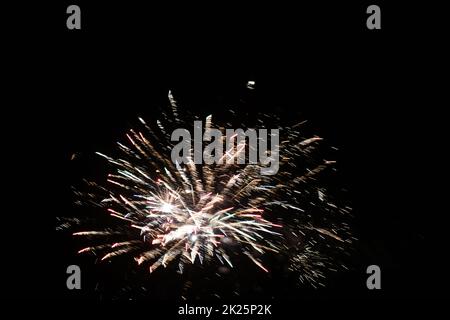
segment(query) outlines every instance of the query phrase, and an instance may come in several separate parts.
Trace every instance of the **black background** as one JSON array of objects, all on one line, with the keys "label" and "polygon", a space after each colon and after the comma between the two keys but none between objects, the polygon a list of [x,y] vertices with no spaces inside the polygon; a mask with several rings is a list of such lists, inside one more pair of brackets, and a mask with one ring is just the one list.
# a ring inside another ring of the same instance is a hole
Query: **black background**
[{"label": "black background", "polygon": [[[155,106],[165,105],[168,90],[173,88],[183,106],[205,115],[212,106],[240,99],[248,80],[255,80],[261,108],[296,109],[317,126],[322,134],[341,150],[341,170],[351,191],[355,217],[355,234],[359,239],[354,270],[332,281],[328,289],[313,292],[287,291],[279,295],[284,299],[297,300],[307,298],[356,298],[361,299],[443,297],[446,287],[446,211],[436,205],[443,192],[433,179],[443,179],[440,173],[446,160],[435,160],[433,153],[446,146],[437,141],[442,128],[432,117],[442,104],[435,94],[446,81],[438,81],[442,74],[443,40],[433,15],[438,9],[408,2],[394,4],[378,2],[382,10],[382,30],[367,30],[365,10],[370,3],[281,2],[262,4],[256,1],[245,3],[149,4],[75,1],[82,9],[82,30],[67,30],[65,10],[70,3],[64,2],[20,8],[22,18],[11,23],[12,30],[24,31],[20,37],[9,34],[14,50],[7,61],[13,69],[10,79],[12,99],[6,112],[4,142],[8,157],[19,170],[6,168],[12,204],[4,226],[11,255],[6,281],[11,296],[32,298],[97,299],[89,279],[82,285],[87,289],[72,293],[65,289],[66,266],[80,262],[74,253],[77,247],[55,234],[55,217],[73,211],[70,186],[85,174],[69,160],[74,152],[85,155],[113,144],[139,115],[146,118],[157,117]],[[368,291],[365,286],[365,268],[371,264],[380,265],[382,272],[382,291]],[[23,29],[22,20],[27,20],[31,27]]]}]

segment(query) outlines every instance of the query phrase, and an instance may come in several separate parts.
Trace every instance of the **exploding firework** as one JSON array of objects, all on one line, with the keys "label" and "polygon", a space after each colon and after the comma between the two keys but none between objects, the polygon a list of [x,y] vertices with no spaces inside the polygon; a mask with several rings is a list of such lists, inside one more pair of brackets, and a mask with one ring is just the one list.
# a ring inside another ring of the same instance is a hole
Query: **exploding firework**
[{"label": "exploding firework", "polygon": [[[174,264],[181,274],[186,265],[199,265],[214,263],[234,268],[233,256],[243,256],[264,272],[271,272],[264,262],[264,257],[268,254],[284,256],[288,262],[290,271],[298,273],[299,281],[322,286],[325,270],[334,270],[342,262],[335,256],[347,253],[352,240],[349,225],[345,222],[350,210],[348,206],[334,203],[321,182],[321,175],[328,170],[333,170],[334,162],[324,158],[324,153],[319,151],[324,139],[314,135],[305,137],[302,131],[305,122],[281,127],[281,139],[279,149],[279,172],[274,175],[263,175],[258,164],[238,164],[234,161],[228,161],[222,164],[195,164],[191,157],[184,163],[172,162],[170,155],[174,145],[168,133],[172,129],[191,123],[188,116],[182,116],[170,91],[168,107],[158,121],[148,123],[139,117],[140,129],[132,129],[126,135],[127,143],[118,142],[118,157],[97,153],[108,162],[112,170],[103,186],[95,181],[87,183],[94,191],[87,193],[76,192],[81,198],[80,203],[90,203],[105,210],[112,218],[117,220],[116,227],[100,230],[82,230],[72,234],[98,241],[93,245],[79,250],[79,254],[92,253],[104,261],[127,254],[140,267],[147,267],[150,273],[159,268]],[[250,146],[236,144],[226,152],[227,161],[245,155]],[[205,132],[213,128],[223,130],[223,126],[215,125],[211,114],[205,119]],[[273,118],[272,114],[258,119],[259,124],[264,125],[264,118]]]}]

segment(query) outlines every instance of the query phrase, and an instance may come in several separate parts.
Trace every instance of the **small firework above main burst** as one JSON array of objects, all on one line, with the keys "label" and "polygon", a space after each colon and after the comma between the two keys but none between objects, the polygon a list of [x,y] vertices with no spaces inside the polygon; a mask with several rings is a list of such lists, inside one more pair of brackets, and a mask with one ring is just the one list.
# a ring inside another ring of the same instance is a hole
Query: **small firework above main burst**
[{"label": "small firework above main burst", "polygon": [[[185,164],[171,161],[171,151],[174,145],[168,132],[181,126],[192,127],[190,116],[183,116],[173,95],[169,92],[169,107],[160,119],[150,122],[138,118],[142,129],[132,129],[126,135],[127,143],[118,142],[119,156],[111,156],[96,152],[110,164],[112,171],[108,176],[106,185],[89,182],[90,187],[95,187],[97,191],[86,194],[78,193],[84,203],[89,203],[102,208],[113,218],[120,222],[116,227],[102,230],[79,230],[73,235],[105,240],[79,250],[79,254],[94,253],[104,261],[119,256],[126,255],[140,267],[147,267],[150,272],[174,264],[181,274],[186,265],[201,265],[213,263],[234,268],[233,256],[242,256],[264,273],[272,270],[264,261],[267,254],[284,256],[290,264],[289,270],[299,273],[299,280],[322,285],[323,268],[332,269],[333,265],[340,264],[334,252],[346,252],[352,240],[345,218],[350,209],[332,202],[332,197],[327,196],[327,187],[320,184],[319,176],[333,166],[335,162],[325,158],[319,150],[323,140],[317,136],[303,136],[302,128],[305,122],[280,127],[281,137],[279,148],[279,172],[274,175],[262,175],[258,164],[240,164],[229,162],[221,164],[195,164],[190,156]],[[227,157],[233,159],[243,155],[249,146],[235,145],[227,151]],[[207,115],[205,122],[205,132],[214,128],[225,128],[222,124],[216,126],[212,115]],[[258,120],[264,125],[264,119],[274,117],[266,115]],[[248,81],[249,89],[254,89],[255,82]]]}]

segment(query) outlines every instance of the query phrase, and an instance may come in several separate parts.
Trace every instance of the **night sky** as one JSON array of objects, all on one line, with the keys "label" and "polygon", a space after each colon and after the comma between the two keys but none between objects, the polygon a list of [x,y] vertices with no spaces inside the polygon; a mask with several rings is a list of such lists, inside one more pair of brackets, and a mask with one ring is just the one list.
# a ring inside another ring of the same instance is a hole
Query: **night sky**
[{"label": "night sky", "polygon": [[[435,136],[430,118],[437,103],[427,89],[440,67],[433,40],[440,36],[406,23],[406,17],[414,9],[382,3],[382,30],[367,30],[365,24],[367,4],[285,3],[214,4],[154,5],[77,1],[82,10],[82,30],[68,31],[65,26],[65,8],[72,3],[64,2],[46,6],[46,16],[41,26],[30,31],[29,45],[17,56],[21,61],[12,81],[28,89],[14,91],[16,99],[5,122],[12,122],[16,129],[3,138],[19,159],[14,161],[22,170],[11,185],[15,195],[11,221],[4,228],[17,230],[9,239],[17,239],[17,248],[10,249],[14,257],[10,275],[39,269],[38,284],[26,291],[27,277],[9,277],[12,296],[33,298],[81,299],[148,298],[143,292],[116,293],[121,284],[143,278],[152,298],[177,301],[181,275],[173,276],[172,271],[159,272],[156,280],[144,277],[143,272],[129,270],[135,265],[119,258],[114,267],[93,265],[92,259],[75,255],[80,246],[72,237],[55,231],[55,217],[69,217],[80,213],[80,208],[75,208],[71,187],[85,177],[102,177],[106,169],[93,153],[99,150],[108,151],[140,117],[156,120],[161,106],[167,105],[167,92],[172,89],[181,107],[203,117],[225,105],[236,105],[242,116],[250,117],[256,111],[273,111],[286,117],[299,116],[310,121],[316,132],[339,149],[339,181],[348,189],[354,216],[352,224],[356,241],[352,255],[350,270],[330,277],[327,288],[318,290],[298,287],[281,270],[266,278],[255,275],[252,264],[244,265],[244,298],[257,301],[352,298],[363,299],[442,297],[445,286],[445,210],[439,209],[435,198],[439,198],[440,188],[430,178],[443,164],[430,155],[440,144],[430,137]],[[82,291],[70,291],[65,288],[66,267],[71,264],[80,264],[83,274]],[[366,287],[366,267],[372,264],[380,265],[382,272],[382,290],[369,291]],[[192,270],[191,278],[199,283],[198,294],[217,284],[206,281],[202,273]],[[250,79],[256,82],[255,91],[250,98],[246,85]],[[218,290],[227,296],[226,282]],[[100,281],[103,293],[99,295],[96,289]],[[30,232],[20,228],[23,223]]]}]

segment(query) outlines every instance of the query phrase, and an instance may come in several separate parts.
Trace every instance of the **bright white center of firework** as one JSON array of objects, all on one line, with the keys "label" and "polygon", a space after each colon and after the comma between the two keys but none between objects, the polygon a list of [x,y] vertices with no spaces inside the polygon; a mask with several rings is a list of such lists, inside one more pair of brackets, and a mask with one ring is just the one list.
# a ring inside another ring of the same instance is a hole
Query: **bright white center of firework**
[{"label": "bright white center of firework", "polygon": [[161,212],[168,213],[172,212],[172,211],[174,207],[174,206],[168,203],[164,203],[161,207],[160,210]]},{"label": "bright white center of firework", "polygon": [[198,236],[196,235],[192,235],[191,237],[191,241],[196,241],[198,238]]}]

